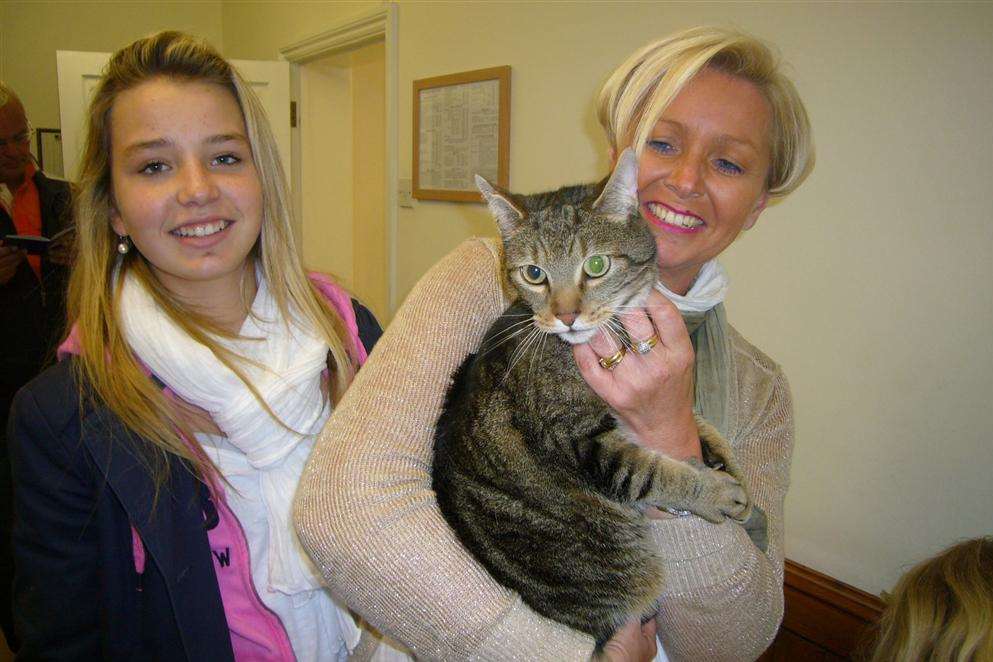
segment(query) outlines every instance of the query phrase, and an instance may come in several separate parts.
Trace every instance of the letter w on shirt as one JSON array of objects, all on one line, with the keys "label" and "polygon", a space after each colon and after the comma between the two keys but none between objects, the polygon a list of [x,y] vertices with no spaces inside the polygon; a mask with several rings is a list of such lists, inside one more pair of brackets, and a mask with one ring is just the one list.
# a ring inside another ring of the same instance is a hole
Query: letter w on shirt
[{"label": "letter w on shirt", "polygon": [[212,553],[216,559],[220,567],[226,567],[230,565],[230,547],[225,547],[223,551],[212,550]]}]

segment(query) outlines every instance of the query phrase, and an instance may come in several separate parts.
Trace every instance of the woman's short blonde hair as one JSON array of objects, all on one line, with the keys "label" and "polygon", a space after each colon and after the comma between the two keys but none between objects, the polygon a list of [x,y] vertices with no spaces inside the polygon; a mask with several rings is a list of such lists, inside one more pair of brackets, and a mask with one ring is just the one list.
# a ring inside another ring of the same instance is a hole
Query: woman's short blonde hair
[{"label": "woman's short blonde hair", "polygon": [[654,126],[669,104],[689,80],[706,66],[749,81],[756,85],[770,104],[772,114],[771,165],[767,180],[767,190],[771,196],[784,196],[796,189],[811,172],[814,162],[814,149],[807,111],[793,84],[780,70],[779,60],[765,43],[750,35],[733,29],[720,27],[697,27],[673,34],[639,49],[611,75],[601,89],[598,100],[598,118],[616,152],[632,144],[640,154]]},{"label": "woman's short blonde hair", "polygon": [[887,607],[882,618],[872,662],[890,662],[896,660],[927,660],[931,662],[993,662],[993,537],[984,537],[963,542],[917,565],[902,576],[887,600]]}]

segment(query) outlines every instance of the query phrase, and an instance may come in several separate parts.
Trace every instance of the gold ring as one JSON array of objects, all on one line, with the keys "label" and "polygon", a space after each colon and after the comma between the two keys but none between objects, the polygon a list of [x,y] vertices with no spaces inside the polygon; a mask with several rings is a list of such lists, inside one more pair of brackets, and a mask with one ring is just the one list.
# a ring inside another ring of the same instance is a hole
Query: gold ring
[{"label": "gold ring", "polygon": [[603,357],[599,358],[599,363],[601,367],[607,370],[611,370],[621,363],[626,353],[625,349],[623,346],[612,355],[608,357]]},{"label": "gold ring", "polygon": [[657,334],[654,334],[645,340],[637,341],[634,346],[635,351],[639,354],[647,354],[658,344],[659,338]]}]

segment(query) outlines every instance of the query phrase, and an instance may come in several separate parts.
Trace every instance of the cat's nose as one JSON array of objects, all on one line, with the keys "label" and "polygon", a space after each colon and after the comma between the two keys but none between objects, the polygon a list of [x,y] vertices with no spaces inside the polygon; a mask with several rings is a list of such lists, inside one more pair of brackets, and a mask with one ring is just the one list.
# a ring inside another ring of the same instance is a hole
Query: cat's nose
[{"label": "cat's nose", "polygon": [[571,326],[575,321],[577,317],[577,312],[571,312],[569,313],[560,313],[555,316],[567,326]]}]

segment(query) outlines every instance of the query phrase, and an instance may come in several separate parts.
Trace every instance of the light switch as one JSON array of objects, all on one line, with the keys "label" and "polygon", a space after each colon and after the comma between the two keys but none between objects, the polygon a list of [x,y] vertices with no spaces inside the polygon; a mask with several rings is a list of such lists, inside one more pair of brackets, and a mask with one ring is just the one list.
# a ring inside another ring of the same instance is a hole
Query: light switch
[{"label": "light switch", "polygon": [[409,179],[399,179],[398,200],[398,206],[406,208],[413,208],[412,187],[412,181]]}]

